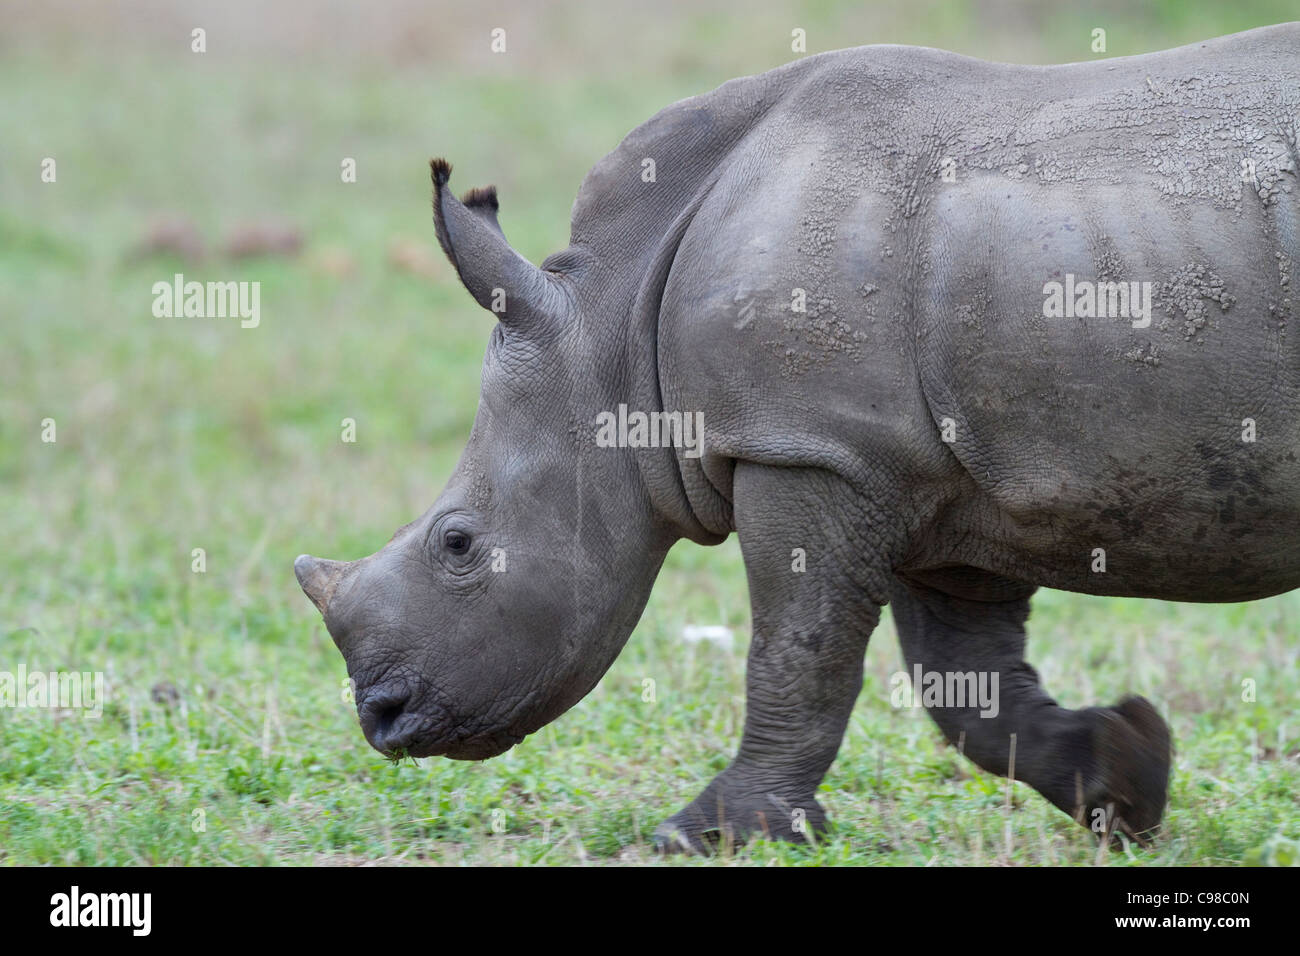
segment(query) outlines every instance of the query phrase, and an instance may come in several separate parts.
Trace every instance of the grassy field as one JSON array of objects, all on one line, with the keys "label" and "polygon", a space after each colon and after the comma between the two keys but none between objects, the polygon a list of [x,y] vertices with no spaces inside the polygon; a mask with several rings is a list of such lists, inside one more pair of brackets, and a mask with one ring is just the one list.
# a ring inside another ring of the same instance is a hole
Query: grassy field
[{"label": "grassy field", "polygon": [[[366,746],[345,693],[345,666],[290,570],[298,552],[350,559],[372,552],[434,500],[469,433],[489,324],[438,253],[429,216],[428,156],[447,155],[456,165],[455,187],[497,183],[506,233],[533,262],[566,244],[570,203],[586,170],[631,128],[671,101],[788,60],[791,28],[807,29],[809,52],[869,42],[912,42],[1021,63],[1088,59],[1091,27],[1107,28],[1109,55],[1143,52],[1295,17],[1292,3],[1117,5],[1058,13],[1017,3],[773,4],[757,15],[740,5],[554,6],[449,7],[433,14],[401,2],[364,15],[332,3],[263,23],[254,4],[152,4],[0,7],[0,537],[0,669],[105,671],[109,698],[98,721],[68,711],[0,709],[0,862],[16,864],[656,863],[648,834],[729,762],[743,716],[748,604],[738,546],[675,548],[626,652],[586,701],[503,757],[482,764],[429,760],[390,764]],[[1026,787],[983,774],[945,745],[924,713],[889,706],[889,676],[901,665],[888,617],[870,646],[863,694],[821,797],[840,828],[817,848],[756,844],[712,861],[672,860],[663,864],[1226,864],[1286,861],[1300,838],[1299,596],[1236,606],[1177,605],[1041,593],[1031,620],[1030,658],[1061,702],[1074,707],[1144,693],[1168,716],[1178,748],[1165,836],[1154,849],[1099,855],[1094,840]],[[172,276],[260,281],[262,321],[154,318],[151,285]],[[222,244],[273,225],[301,236],[299,255],[232,259]],[[683,643],[686,624],[723,624],[736,631],[734,649]],[[491,27],[507,28],[507,54],[487,51]],[[207,54],[189,52],[192,27],[207,29]],[[340,182],[343,158],[357,159],[357,183]],[[40,181],[43,158],[57,160],[57,182]],[[357,442],[340,441],[342,419],[356,420]],[[45,418],[55,419],[57,441],[40,440]],[[643,678],[656,681],[656,701],[642,701]],[[192,571],[193,549],[204,548],[206,571]]]}]

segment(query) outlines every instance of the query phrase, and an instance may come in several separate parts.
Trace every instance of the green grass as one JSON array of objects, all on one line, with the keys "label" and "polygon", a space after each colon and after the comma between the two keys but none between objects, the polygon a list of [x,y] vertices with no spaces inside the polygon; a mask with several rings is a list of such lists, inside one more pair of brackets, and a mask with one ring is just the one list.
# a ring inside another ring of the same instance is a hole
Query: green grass
[{"label": "green grass", "polygon": [[[434,252],[425,160],[444,153],[456,164],[455,187],[497,182],[506,233],[534,262],[565,245],[569,207],[584,172],[630,128],[670,101],[785,60],[792,26],[808,28],[810,52],[862,42],[920,42],[996,59],[1086,60],[1089,16],[1027,13],[1017,30],[983,20],[974,4],[814,4],[751,15],[738,8],[588,15],[581,38],[561,29],[578,15],[508,21],[514,53],[499,64],[477,50],[483,25],[462,14],[434,29],[415,18],[406,32],[432,51],[418,55],[358,26],[323,40],[320,52],[279,55],[235,44],[215,11],[204,58],[146,17],[71,27],[35,13],[0,44],[0,668],[104,670],[110,699],[100,720],[52,711],[0,710],[0,862],[105,864],[634,863],[655,860],[647,842],[654,825],[694,796],[733,753],[743,715],[747,595],[737,546],[675,548],[626,652],[586,701],[503,757],[477,765],[430,759],[390,765],[366,746],[344,692],[345,665],[292,577],[291,560],[302,551],[348,559],[372,552],[435,499],[467,436],[489,323],[441,261],[429,278],[393,266],[394,244]],[[1030,657],[1061,702],[1076,707],[1142,692],[1168,715],[1179,747],[1164,838],[1154,850],[1101,855],[1106,865],[1210,864],[1275,859],[1300,833],[1300,676],[1296,661],[1296,595],[1243,606],[1184,606],[1042,593],[1031,620]],[[705,864],[1095,864],[1095,841],[1027,788],[984,775],[945,746],[924,714],[889,707],[889,675],[901,665],[887,618],[869,649],[864,690],[821,798],[840,828],[817,849],[757,844]],[[300,258],[188,263],[131,254],[153,215],[187,217],[211,244],[243,221],[293,222],[306,238]],[[1284,5],[1158,5],[1141,14],[1104,13],[1113,54],[1139,52],[1288,18]],[[262,326],[244,331],[232,320],[153,318],[150,285],[173,274],[262,282]],[[684,624],[727,624],[740,638],[734,651],[681,642]],[[358,158],[359,182],[339,183],[342,157]],[[57,184],[38,181],[43,156],[58,160]],[[356,419],[358,442],[339,441],[340,420]],[[39,441],[43,418],[57,420],[57,443]],[[207,573],[191,572],[191,549],[206,549]],[[1256,681],[1258,700],[1242,702],[1244,678]],[[643,679],[655,680],[656,701],[642,701]]]}]

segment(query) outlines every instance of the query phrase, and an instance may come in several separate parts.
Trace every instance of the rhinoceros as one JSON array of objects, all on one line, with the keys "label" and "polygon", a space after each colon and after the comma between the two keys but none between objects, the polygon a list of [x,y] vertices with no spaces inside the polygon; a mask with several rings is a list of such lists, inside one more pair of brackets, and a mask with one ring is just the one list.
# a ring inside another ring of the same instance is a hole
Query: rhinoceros
[{"label": "rhinoceros", "polygon": [[[634,629],[668,549],[681,538],[711,546],[738,534],[753,606],[745,724],[736,757],[697,797],[655,831],[661,848],[706,851],[720,839],[803,839],[828,823],[814,794],[836,754],[863,681],[864,650],[883,607],[890,604],[908,670],[951,677],[924,703],[944,736],[984,770],[1027,782],[1055,806],[1110,838],[1150,839],[1165,809],[1173,746],[1166,720],[1141,696],[1079,710],[1058,706],[1023,655],[1035,588],[1195,602],[1250,601],[1300,586],[1300,342],[1295,283],[1300,280],[1300,24],[1292,22],[1153,54],[1047,67],[994,64],[931,49],[884,45],[814,55],[670,106],[633,131],[587,174],[573,208],[570,245],[535,267],[506,243],[493,187],[453,197],[448,162],[432,160],[435,235],[471,296],[496,317],[483,364],[478,409],[462,458],[437,502],[372,556],[345,563],[299,556],[295,574],[345,657],[365,738],[380,752],[477,760],[500,754],[573,706],[601,679]],[[998,689],[995,707],[960,692],[971,677]]]}]

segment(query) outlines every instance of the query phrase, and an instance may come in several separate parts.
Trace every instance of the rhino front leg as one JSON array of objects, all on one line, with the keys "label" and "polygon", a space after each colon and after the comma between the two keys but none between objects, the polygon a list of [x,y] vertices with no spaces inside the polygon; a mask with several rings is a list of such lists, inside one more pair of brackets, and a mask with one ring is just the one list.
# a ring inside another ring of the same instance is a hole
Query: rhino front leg
[{"label": "rhino front leg", "polygon": [[[1123,831],[1143,842],[1159,824],[1165,804],[1171,760],[1169,728],[1150,703],[1140,697],[1128,697],[1114,707],[1062,708],[1040,685],[1037,672],[1023,657],[1031,586],[1023,586],[1024,595],[1010,600],[982,601],[959,598],[925,586],[894,581],[891,606],[909,671],[947,675],[972,674],[991,688],[994,674],[998,682],[993,706],[956,706],[952,699],[927,709],[947,739],[984,770],[1027,782],[1059,808],[1100,834]],[[999,582],[1005,592],[1013,583]]]},{"label": "rhino front leg", "polygon": [[740,842],[752,834],[800,842],[825,826],[826,817],[814,794],[836,754],[861,685],[864,652],[884,599],[888,562],[864,558],[863,545],[849,529],[868,519],[859,499],[837,478],[819,470],[773,468],[742,463],[737,466],[733,488],[737,527],[747,572],[753,619],[753,635],[748,657],[746,718],[738,754],[695,800],[656,829],[655,843],[666,852],[707,852],[722,842]]}]

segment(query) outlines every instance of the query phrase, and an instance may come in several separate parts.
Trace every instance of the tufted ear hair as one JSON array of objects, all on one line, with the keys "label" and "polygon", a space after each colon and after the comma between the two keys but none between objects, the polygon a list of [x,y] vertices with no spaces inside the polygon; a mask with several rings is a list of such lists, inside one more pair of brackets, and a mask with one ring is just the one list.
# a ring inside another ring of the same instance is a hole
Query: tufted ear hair
[{"label": "tufted ear hair", "polygon": [[480,305],[496,314],[501,322],[510,327],[521,327],[530,321],[543,321],[558,314],[563,298],[550,275],[529,262],[509,245],[497,221],[498,201],[494,187],[472,189],[458,201],[447,186],[451,171],[451,165],[444,159],[431,159],[430,166],[434,190],[433,207],[436,234],[440,244],[467,289]]}]

